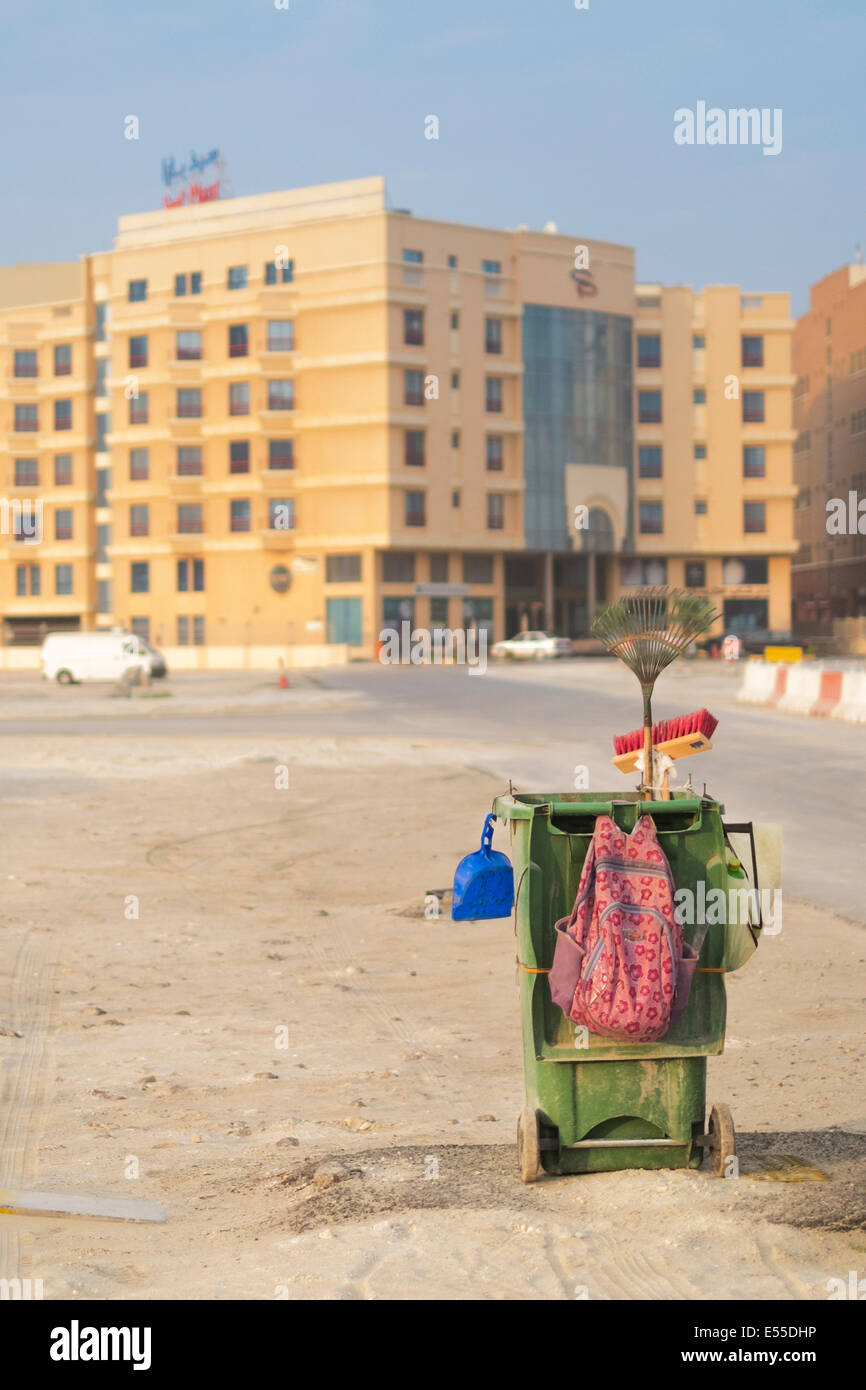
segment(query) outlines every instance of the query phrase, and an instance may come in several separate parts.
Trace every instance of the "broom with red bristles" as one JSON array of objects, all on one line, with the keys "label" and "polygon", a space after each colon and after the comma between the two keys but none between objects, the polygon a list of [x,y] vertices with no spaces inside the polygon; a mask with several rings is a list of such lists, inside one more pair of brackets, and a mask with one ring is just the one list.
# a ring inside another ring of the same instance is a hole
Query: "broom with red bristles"
[{"label": "broom with red bristles", "polygon": [[591,629],[610,653],[619,657],[638,677],[643,698],[644,716],[642,732],[643,746],[643,774],[646,798],[651,800],[653,779],[652,764],[653,730],[651,699],[655,682],[661,673],[713,624],[718,615],[708,599],[666,587],[644,589],[606,605],[596,617]]}]

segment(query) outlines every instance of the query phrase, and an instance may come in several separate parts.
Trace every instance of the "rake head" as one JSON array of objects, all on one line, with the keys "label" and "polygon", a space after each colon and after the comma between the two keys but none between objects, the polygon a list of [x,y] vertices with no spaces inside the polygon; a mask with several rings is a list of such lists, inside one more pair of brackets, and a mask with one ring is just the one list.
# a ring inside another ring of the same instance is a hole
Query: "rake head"
[{"label": "rake head", "polygon": [[643,589],[609,604],[597,614],[591,629],[608,651],[617,656],[635,673],[644,689],[651,688],[660,673],[689,647],[693,641],[710,627],[718,615],[709,600],[678,590],[662,587]]}]

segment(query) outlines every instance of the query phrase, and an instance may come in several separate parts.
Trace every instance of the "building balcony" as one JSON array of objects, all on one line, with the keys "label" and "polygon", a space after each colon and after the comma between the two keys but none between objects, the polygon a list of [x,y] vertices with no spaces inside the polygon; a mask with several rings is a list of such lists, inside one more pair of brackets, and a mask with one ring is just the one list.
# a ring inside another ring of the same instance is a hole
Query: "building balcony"
[{"label": "building balcony", "polygon": [[294,530],[276,529],[269,528],[258,532],[265,550],[277,550],[284,551],[294,548],[296,543]]}]

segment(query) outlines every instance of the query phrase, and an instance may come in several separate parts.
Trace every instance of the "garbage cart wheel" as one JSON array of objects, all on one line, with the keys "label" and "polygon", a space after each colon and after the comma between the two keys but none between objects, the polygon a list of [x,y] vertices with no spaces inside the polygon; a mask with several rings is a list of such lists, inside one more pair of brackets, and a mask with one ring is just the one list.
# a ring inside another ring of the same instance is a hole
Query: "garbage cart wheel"
[{"label": "garbage cart wheel", "polygon": [[533,1108],[526,1107],[521,1111],[518,1121],[517,1144],[519,1165],[521,1180],[525,1183],[531,1183],[537,1180],[540,1158],[540,1131],[538,1114]]},{"label": "garbage cart wheel", "polygon": [[717,1177],[724,1177],[727,1159],[735,1154],[735,1132],[731,1111],[725,1103],[713,1103],[710,1112],[708,1134],[708,1145],[714,1172]]}]

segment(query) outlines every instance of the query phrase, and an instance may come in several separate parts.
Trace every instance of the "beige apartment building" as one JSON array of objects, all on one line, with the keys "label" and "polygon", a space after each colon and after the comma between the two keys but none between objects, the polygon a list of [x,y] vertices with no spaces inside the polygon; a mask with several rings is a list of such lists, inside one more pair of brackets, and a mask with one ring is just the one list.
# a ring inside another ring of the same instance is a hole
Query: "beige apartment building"
[{"label": "beige apartment building", "polygon": [[791,337],[793,328],[787,294],[744,294],[736,287],[714,286],[697,293],[688,288],[641,285],[636,289],[636,477],[635,481],[636,549],[633,557],[619,562],[620,582],[668,583],[709,595],[722,614],[724,632],[787,631],[790,625],[790,566],[796,543],[793,538],[792,404]]},{"label": "beige apartment building", "polygon": [[[791,538],[790,326],[786,295],[742,296],[737,289],[635,289],[632,249],[556,231],[493,230],[424,219],[388,207],[380,178],[123,216],[113,250],[85,257],[81,264],[0,270],[0,466],[8,516],[0,542],[4,664],[31,664],[45,629],[124,625],[166,650],[170,666],[273,666],[368,657],[385,627],[485,627],[496,639],[529,625],[585,635],[596,603],[643,582],[680,583],[718,595],[728,625],[787,627]],[[42,508],[39,538],[23,535],[26,506]],[[724,383],[733,374],[741,393],[731,401]]]},{"label": "beige apartment building", "polygon": [[800,544],[793,568],[794,607],[797,630],[808,637],[831,638],[836,649],[863,652],[866,635],[866,267],[860,259],[825,276],[811,287],[809,310],[797,322],[794,340],[795,398],[795,476],[799,490],[795,518],[797,538]]}]

